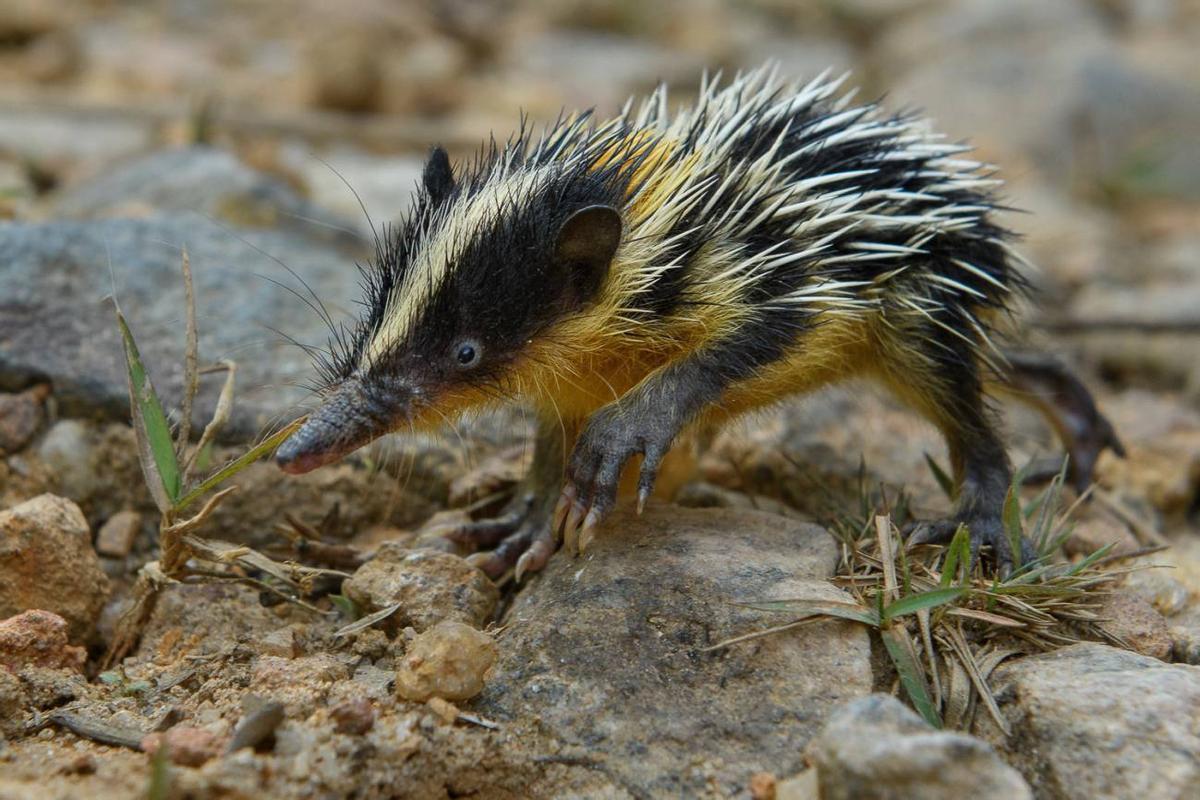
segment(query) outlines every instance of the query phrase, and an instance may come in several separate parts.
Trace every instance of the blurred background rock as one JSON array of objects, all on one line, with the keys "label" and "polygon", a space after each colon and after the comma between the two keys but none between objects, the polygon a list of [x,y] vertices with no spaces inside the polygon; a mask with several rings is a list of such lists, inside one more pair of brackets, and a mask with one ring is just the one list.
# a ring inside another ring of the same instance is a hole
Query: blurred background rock
[{"label": "blurred background rock", "polygon": [[886,94],[892,104],[923,108],[952,136],[972,139],[984,156],[1003,166],[1013,204],[1036,213],[1015,219],[1063,310],[1084,318],[1114,314],[1103,286],[1142,287],[1132,295],[1119,294],[1119,306],[1166,303],[1169,318],[1196,321],[1194,303],[1171,304],[1162,292],[1196,288],[1200,243],[1195,207],[1200,191],[1200,0],[710,0],[531,0],[416,2],[380,0],[253,2],[246,0],[0,0],[0,216],[34,220],[75,205],[69,196],[77,183],[139,153],[200,140],[230,150],[248,164],[274,173],[320,205],[368,229],[358,204],[335,170],[356,190],[377,222],[401,215],[424,149],[437,140],[462,157],[491,132],[505,138],[523,109],[535,122],[552,119],[563,107],[615,112],[627,97],[666,79],[679,100],[693,92],[703,69],[734,71],[772,60],[796,78],[850,70],[868,98]]},{"label": "blurred background rock", "polygon": [[[370,257],[370,228],[402,216],[428,147],[440,141],[461,159],[492,133],[504,140],[525,112],[536,127],[566,109],[593,107],[603,116],[665,79],[679,103],[693,95],[703,70],[737,71],[773,60],[788,77],[850,71],[864,98],[923,109],[953,138],[967,138],[1002,171],[1013,212],[1005,221],[1025,236],[1023,250],[1040,269],[1041,303],[1025,315],[1034,339],[1090,370],[1102,393],[1150,390],[1174,412],[1154,417],[1160,439],[1197,424],[1200,388],[1200,0],[534,0],[415,2],[380,0],[257,2],[250,0],[0,0],[0,216],[25,225],[0,227],[0,292],[19,299],[0,309],[0,389],[18,390],[42,364],[71,414],[92,407],[122,412],[124,385],[117,362],[93,371],[100,348],[119,352],[100,300],[110,291],[109,262],[137,329],[145,330],[152,364],[171,364],[181,306],[176,276],[180,244],[194,252],[205,357],[235,356],[242,364],[244,431],[257,430],[303,396],[283,385],[311,377],[303,352],[282,353],[266,324],[312,344],[323,340],[322,326],[297,299],[258,274],[297,286],[274,259],[284,261],[312,283],[337,317],[354,312],[354,261]],[[35,347],[56,334],[36,327],[40,318],[71,328],[89,347]],[[1142,394],[1116,404],[1119,426],[1144,425]]]}]

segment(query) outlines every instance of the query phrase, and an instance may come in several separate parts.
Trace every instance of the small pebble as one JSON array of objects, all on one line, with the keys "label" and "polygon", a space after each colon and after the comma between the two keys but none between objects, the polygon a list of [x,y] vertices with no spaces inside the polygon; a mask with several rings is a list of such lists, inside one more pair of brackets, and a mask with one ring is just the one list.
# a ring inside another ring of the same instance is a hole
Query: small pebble
[{"label": "small pebble", "polygon": [[427,702],[428,707],[445,722],[448,724],[452,724],[457,721],[460,713],[458,707],[452,703],[440,697],[435,696],[430,698]]},{"label": "small pebble", "polygon": [[34,609],[16,615],[0,622],[0,668],[15,672],[26,666],[54,668],[67,668],[81,672],[88,656],[84,648],[70,645],[68,641],[68,624],[61,616],[44,610]]},{"label": "small pebble", "polygon": [[396,691],[402,698],[423,703],[434,696],[449,700],[467,700],[483,690],[485,675],[494,664],[498,655],[498,647],[489,635],[460,622],[444,621],[414,638],[397,668]]},{"label": "small pebble", "polygon": [[383,544],[372,559],[359,568],[343,585],[343,593],[369,613],[400,603],[400,607],[387,624],[401,627],[410,625],[419,630],[427,630],[443,620],[455,620],[477,626],[482,624],[492,615],[499,598],[498,590],[485,574],[458,557],[447,553],[409,549],[391,544]]},{"label": "small pebble", "polygon": [[17,394],[0,394],[0,454],[17,452],[27,445],[44,420],[44,402],[49,394],[49,386],[41,385]]},{"label": "small pebble", "polygon": [[765,772],[760,772],[752,775],[749,786],[751,797],[755,800],[776,800],[777,794],[777,779],[773,774]]},{"label": "small pebble", "polygon": [[167,749],[167,754],[171,762],[181,766],[198,767],[220,754],[221,750],[220,742],[217,736],[207,729],[184,726],[177,726],[163,733],[151,733],[142,740],[142,749],[152,757],[164,745]]},{"label": "small pebble", "polygon": [[1109,633],[1118,637],[1135,651],[1143,655],[1165,660],[1170,656],[1174,644],[1166,620],[1150,603],[1130,593],[1118,592],[1107,597],[1103,605],[1096,613],[1105,620],[1101,626]]},{"label": "small pebble", "polygon": [[335,724],[335,730],[339,733],[350,735],[364,735],[373,728],[375,721],[375,710],[372,704],[366,699],[360,698],[342,702],[332,708],[330,712]]},{"label": "small pebble", "polygon": [[114,558],[124,558],[130,553],[141,529],[141,516],[138,512],[126,510],[115,513],[102,525],[97,535],[95,546],[96,551],[101,555]]}]

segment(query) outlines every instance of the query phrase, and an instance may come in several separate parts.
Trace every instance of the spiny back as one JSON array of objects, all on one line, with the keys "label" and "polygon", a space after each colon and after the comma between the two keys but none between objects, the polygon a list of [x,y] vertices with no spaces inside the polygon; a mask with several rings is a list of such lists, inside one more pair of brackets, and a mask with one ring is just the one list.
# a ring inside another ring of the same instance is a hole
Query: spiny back
[{"label": "spiny back", "polygon": [[[992,220],[997,182],[987,166],[961,156],[970,148],[946,141],[915,113],[886,114],[877,104],[854,104],[854,92],[839,93],[844,79],[817,78],[804,85],[783,84],[774,69],[764,68],[735,78],[727,85],[705,79],[695,106],[670,114],[665,86],[608,122],[596,123],[587,113],[562,118],[535,139],[525,125],[503,146],[493,141],[441,189],[427,181],[401,231],[382,245],[376,265],[367,272],[367,314],[344,345],[341,373],[373,351],[379,354],[420,327],[433,302],[445,301],[444,313],[461,310],[445,297],[487,298],[474,312],[533,302],[541,275],[524,271],[519,254],[545,251],[544,239],[561,224],[561,210],[592,202],[619,208],[625,225],[617,257],[590,305],[593,335],[654,339],[681,322],[712,329],[747,320],[800,331],[821,315],[912,314],[983,350],[990,310],[1003,309],[1022,282],[1005,241],[1007,233]],[[557,321],[532,306],[524,311],[533,330]]]}]

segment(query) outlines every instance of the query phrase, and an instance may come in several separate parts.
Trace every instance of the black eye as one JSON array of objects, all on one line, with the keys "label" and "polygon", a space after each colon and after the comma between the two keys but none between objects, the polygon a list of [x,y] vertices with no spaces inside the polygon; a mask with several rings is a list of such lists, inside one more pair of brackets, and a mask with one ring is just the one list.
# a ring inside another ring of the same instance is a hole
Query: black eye
[{"label": "black eye", "polygon": [[463,367],[469,367],[478,362],[480,349],[479,346],[472,342],[464,342],[459,345],[456,356],[458,364]]}]

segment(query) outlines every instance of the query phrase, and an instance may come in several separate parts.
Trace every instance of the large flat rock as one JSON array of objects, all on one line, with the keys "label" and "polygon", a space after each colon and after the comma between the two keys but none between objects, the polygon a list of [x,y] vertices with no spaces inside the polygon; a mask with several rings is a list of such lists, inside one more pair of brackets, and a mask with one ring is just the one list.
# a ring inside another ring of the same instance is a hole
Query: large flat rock
[{"label": "large flat rock", "polygon": [[[300,348],[287,344],[284,334],[306,344],[324,345],[330,333],[316,313],[274,280],[305,292],[278,262],[283,262],[311,285],[337,320],[351,315],[358,289],[355,254],[294,234],[258,229],[236,230],[200,214],[183,213],[134,219],[36,224],[0,224],[0,390],[11,390],[41,379],[52,382],[61,412],[69,416],[128,418],[127,393],[121,346],[109,297],[116,292],[159,391],[172,403],[181,395],[185,305],[180,269],[180,248],[187,247],[194,275],[202,362],[231,357],[239,368],[231,438],[252,436],[270,423],[288,415],[308,394],[300,385],[314,377],[310,359]],[[205,379],[206,392],[196,414],[198,421],[210,414],[221,378]]]},{"label": "large flat rock", "polygon": [[976,732],[993,742],[1030,781],[1038,797],[1097,800],[1125,798],[1193,798],[1200,795],[1200,667],[1168,664],[1153,658],[1099,644],[1085,643],[1004,665],[994,675],[993,688],[1014,734],[1007,738],[981,713]]},{"label": "large flat rock", "polygon": [[724,794],[744,791],[751,774],[762,769],[786,775],[803,767],[802,747],[819,728],[828,712],[842,701],[871,692],[868,633],[852,623],[825,622],[707,653],[705,648],[724,639],[786,621],[778,616],[737,606],[738,602],[801,596],[846,599],[845,594],[827,582],[838,561],[834,540],[818,526],[757,512],[652,506],[640,519],[630,511],[619,511],[605,524],[585,556],[575,559],[559,553],[533,585],[521,593],[505,619],[500,661],[478,705],[486,715],[506,720],[538,718],[541,729],[563,745],[564,751],[601,762],[600,769],[637,796],[694,796],[719,786]]}]

